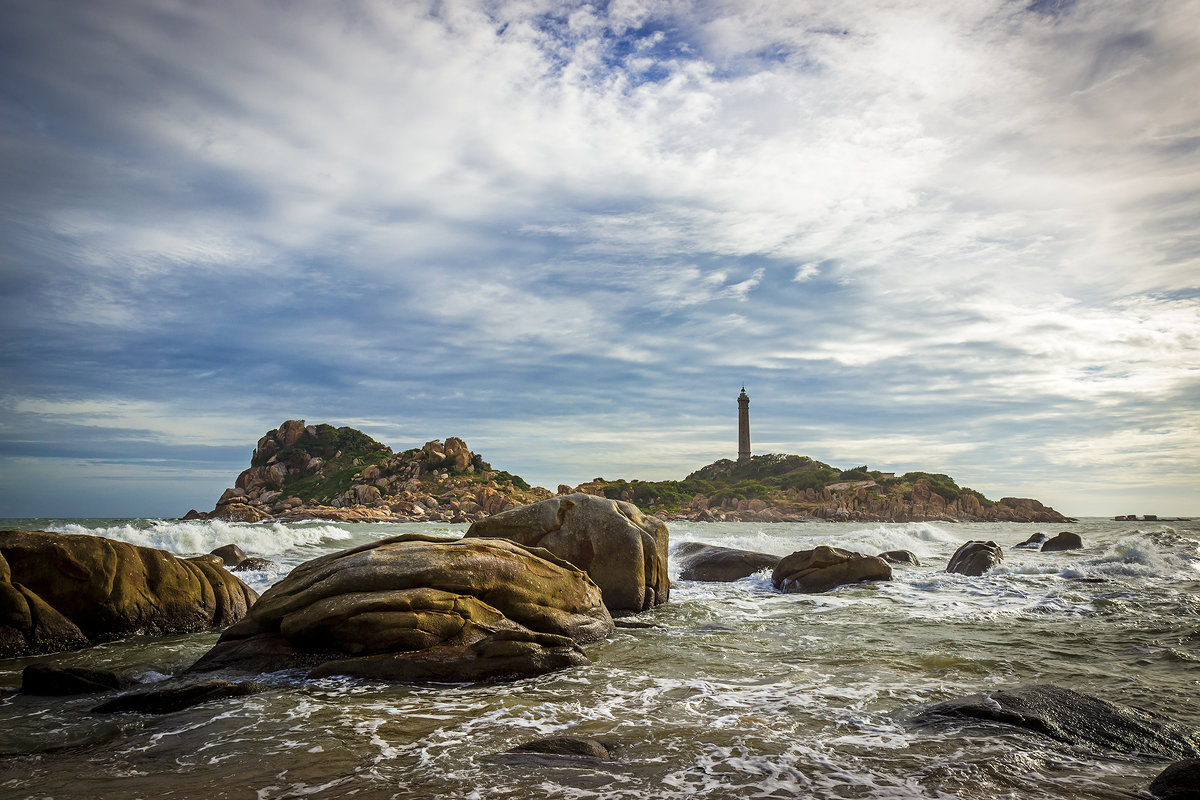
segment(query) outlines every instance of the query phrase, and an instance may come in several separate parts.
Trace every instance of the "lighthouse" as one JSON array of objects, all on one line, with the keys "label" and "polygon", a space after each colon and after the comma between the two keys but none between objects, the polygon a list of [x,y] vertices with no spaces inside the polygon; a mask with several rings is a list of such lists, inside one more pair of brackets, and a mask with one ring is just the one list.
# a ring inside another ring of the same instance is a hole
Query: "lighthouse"
[{"label": "lighthouse", "polygon": [[739,441],[738,462],[749,461],[751,457],[749,419],[749,398],[743,385],[740,395],[737,399],[738,407],[738,437]]}]

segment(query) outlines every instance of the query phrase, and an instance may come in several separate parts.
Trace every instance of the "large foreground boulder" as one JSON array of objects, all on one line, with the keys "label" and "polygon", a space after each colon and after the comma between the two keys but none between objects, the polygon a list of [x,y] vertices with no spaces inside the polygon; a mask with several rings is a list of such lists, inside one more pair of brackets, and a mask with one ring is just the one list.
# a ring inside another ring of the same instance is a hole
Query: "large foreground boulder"
[{"label": "large foreground boulder", "polygon": [[681,566],[680,579],[713,582],[729,582],[738,580],[765,569],[773,569],[780,560],[780,556],[710,545],[697,542],[684,542],[675,549],[675,556]]},{"label": "large foreground boulder", "polygon": [[917,723],[932,724],[948,721],[979,721],[1000,723],[1039,733],[1071,745],[1083,745],[1131,754],[1144,754],[1177,759],[1200,756],[1200,739],[1196,733],[1138,710],[1065,689],[1043,684],[970,695],[933,705],[919,712],[914,719]]},{"label": "large foreground boulder", "polygon": [[994,541],[968,541],[959,547],[951,558],[945,572],[975,577],[981,576],[991,568],[1003,562],[1003,551]]},{"label": "large foreground boulder", "polygon": [[669,596],[668,559],[668,533],[666,525],[656,517],[645,515],[633,504],[580,493],[575,493],[508,510],[471,524],[466,537],[507,539],[531,547],[541,547],[585,571],[601,589],[605,604],[612,613],[636,613],[666,602]]},{"label": "large foreground boulder", "polygon": [[879,557],[862,555],[858,553],[828,546],[819,546],[811,550],[799,551],[781,559],[773,571],[772,580],[774,587],[786,593],[821,593],[839,586],[867,581],[892,580],[892,571],[890,565]]},{"label": "large foreground boulder", "polygon": [[227,630],[216,645],[191,668],[194,672],[226,668],[257,673],[303,667],[313,676],[344,675],[406,681],[476,681],[538,674],[563,667],[589,662],[577,645],[607,637],[614,627],[598,588],[581,570],[547,552],[504,540],[448,539],[422,534],[405,534],[315,559],[299,566],[264,593],[245,620]]},{"label": "large foreground boulder", "polygon": [[76,649],[134,634],[167,634],[193,632],[234,623],[242,618],[258,595],[220,565],[178,558],[167,552],[94,536],[14,530],[0,531],[0,658]]}]

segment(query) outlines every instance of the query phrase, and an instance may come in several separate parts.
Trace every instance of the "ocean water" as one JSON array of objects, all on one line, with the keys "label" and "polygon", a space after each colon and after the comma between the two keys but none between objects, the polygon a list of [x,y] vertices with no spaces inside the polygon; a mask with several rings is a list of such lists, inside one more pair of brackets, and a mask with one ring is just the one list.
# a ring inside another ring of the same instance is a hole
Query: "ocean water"
[{"label": "ocean water", "polygon": [[[0,797],[14,798],[573,798],[1127,798],[1144,789],[1166,762],[1073,746],[1003,727],[913,728],[905,713],[918,705],[984,690],[1047,682],[1136,707],[1200,730],[1200,522],[1116,522],[1087,518],[1071,526],[925,523],[671,523],[671,542],[696,541],[781,554],[824,543],[868,553],[907,548],[920,556],[922,567],[895,567],[893,582],[846,587],[821,595],[779,595],[764,572],[728,585],[677,581],[669,604],[638,617],[652,628],[624,629],[587,649],[594,664],[518,682],[484,685],[406,686],[279,674],[266,677],[270,692],[159,716],[90,714],[96,698],[33,698],[10,692],[0,698]],[[20,520],[17,527],[97,534],[193,556],[230,542],[277,563],[271,569],[241,575],[260,592],[307,559],[399,532],[462,532],[456,525],[244,524],[142,520]],[[185,668],[216,642],[217,633],[170,637],[140,637],[45,659],[131,671],[146,680],[160,680]],[[553,734],[596,737],[614,746],[617,759],[600,767],[551,758],[537,764],[494,756],[524,741]],[[991,539],[1005,547],[1005,563],[985,576],[972,578],[942,572],[953,550],[969,539]],[[1038,529],[1050,535],[1069,528],[1084,537],[1085,549],[1048,554],[1010,549]],[[15,687],[29,658],[0,661],[0,687]]]}]

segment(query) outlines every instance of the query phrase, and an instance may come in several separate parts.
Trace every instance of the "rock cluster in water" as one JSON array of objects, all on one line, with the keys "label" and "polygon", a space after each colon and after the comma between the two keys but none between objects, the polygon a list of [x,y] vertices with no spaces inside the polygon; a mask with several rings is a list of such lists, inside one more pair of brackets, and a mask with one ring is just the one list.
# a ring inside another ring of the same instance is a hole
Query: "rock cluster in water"
[{"label": "rock cluster in water", "polygon": [[225,569],[204,559],[185,560],[166,552],[94,536],[15,530],[0,531],[0,658],[75,649],[137,633],[164,634],[193,632],[230,624],[243,618],[258,594]]}]

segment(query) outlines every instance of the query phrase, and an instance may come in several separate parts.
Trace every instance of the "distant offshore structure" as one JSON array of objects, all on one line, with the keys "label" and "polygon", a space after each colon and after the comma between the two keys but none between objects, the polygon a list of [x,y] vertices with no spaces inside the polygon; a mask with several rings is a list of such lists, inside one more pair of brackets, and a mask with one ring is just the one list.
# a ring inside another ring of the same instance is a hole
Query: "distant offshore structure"
[{"label": "distant offshore structure", "polygon": [[739,421],[739,440],[738,463],[745,462],[751,460],[749,417],[749,398],[743,385],[737,400],[739,411],[738,415]]}]

